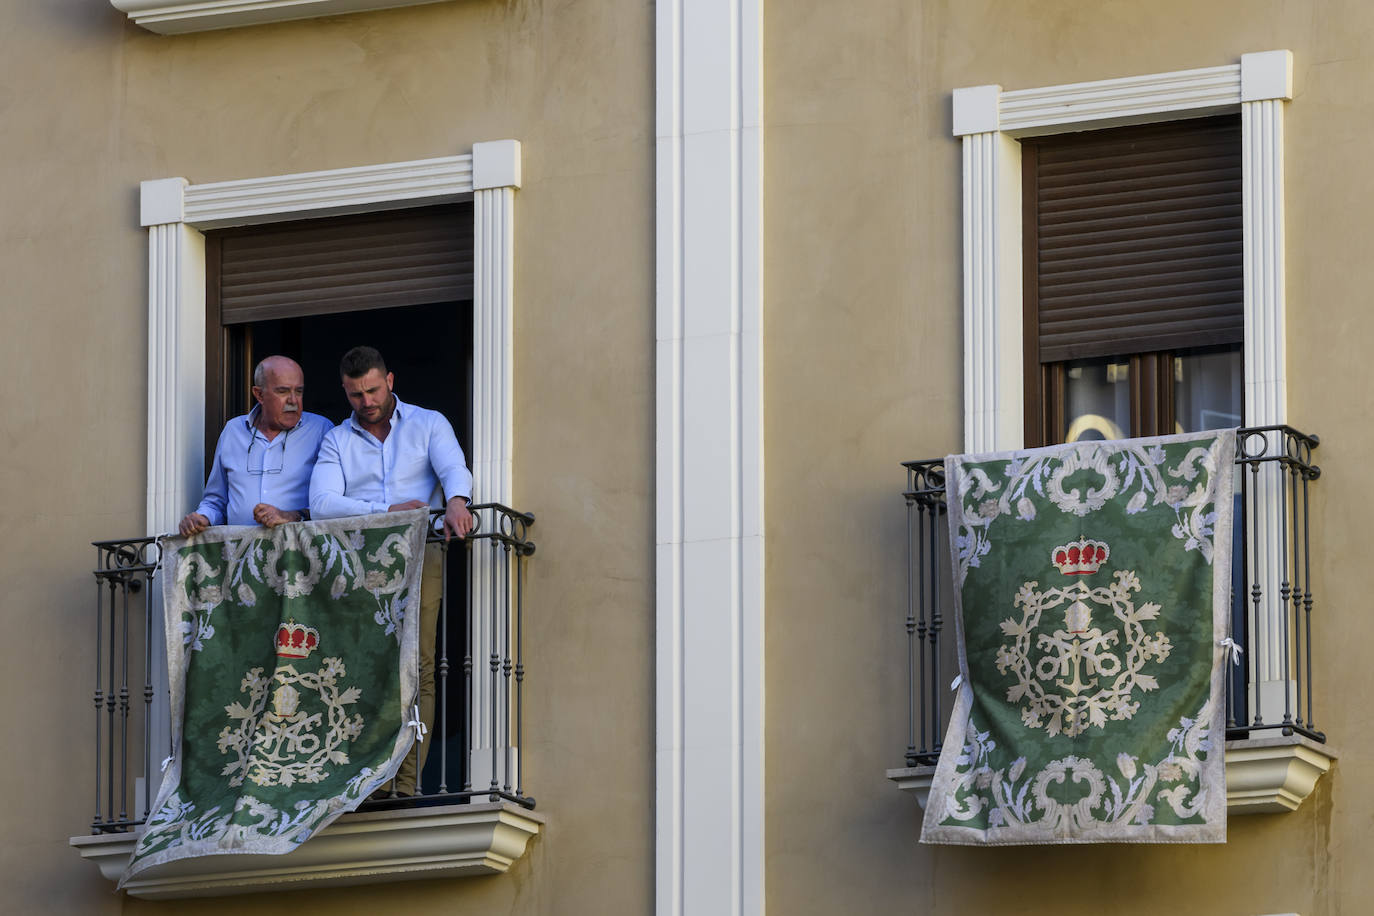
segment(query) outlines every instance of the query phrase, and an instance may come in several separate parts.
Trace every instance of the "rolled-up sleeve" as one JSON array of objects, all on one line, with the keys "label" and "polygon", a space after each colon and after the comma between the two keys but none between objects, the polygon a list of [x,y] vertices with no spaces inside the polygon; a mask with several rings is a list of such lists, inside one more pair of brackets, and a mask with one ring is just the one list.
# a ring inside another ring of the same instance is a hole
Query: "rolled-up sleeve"
[{"label": "rolled-up sleeve", "polygon": [[369,514],[388,511],[388,505],[345,496],[346,482],[344,463],[338,439],[340,435],[348,435],[346,431],[336,428],[325,435],[321,442],[310,485],[310,509],[313,518],[320,519]]}]

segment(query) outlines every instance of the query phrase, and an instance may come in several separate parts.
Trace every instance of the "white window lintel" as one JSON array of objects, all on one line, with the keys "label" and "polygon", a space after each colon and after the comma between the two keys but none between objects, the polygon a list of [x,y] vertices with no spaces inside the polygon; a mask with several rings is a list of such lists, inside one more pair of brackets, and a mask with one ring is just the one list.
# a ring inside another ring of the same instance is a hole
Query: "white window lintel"
[{"label": "white window lintel", "polygon": [[1293,89],[1293,60],[1288,49],[1243,54],[1239,62],[1220,66],[1025,89],[1005,90],[996,84],[955,89],[953,95],[953,134],[959,137],[996,130],[1017,137],[1193,117],[1233,111],[1243,102],[1292,99]]}]

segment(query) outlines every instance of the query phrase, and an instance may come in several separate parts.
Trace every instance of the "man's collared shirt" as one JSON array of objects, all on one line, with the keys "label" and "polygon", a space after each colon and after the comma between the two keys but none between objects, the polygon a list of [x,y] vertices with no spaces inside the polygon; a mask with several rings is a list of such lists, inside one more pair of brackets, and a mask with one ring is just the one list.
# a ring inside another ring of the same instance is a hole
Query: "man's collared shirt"
[{"label": "man's collared shirt", "polygon": [[249,414],[232,419],[220,435],[202,501],[195,511],[208,519],[212,525],[254,525],[253,508],[261,502],[285,511],[298,511],[308,508],[310,481],[321,441],[330,428],[330,420],[320,415],[303,412],[295,428],[281,431],[269,441],[256,426],[261,407],[255,406]]},{"label": "man's collared shirt", "polygon": [[414,499],[442,508],[444,499],[461,496],[470,501],[472,478],[450,422],[439,412],[407,404],[393,395],[395,405],[387,438],[382,442],[362,427],[354,414],[327,433],[322,442],[310,488],[310,505],[313,518],[329,518],[389,511],[389,506]]}]

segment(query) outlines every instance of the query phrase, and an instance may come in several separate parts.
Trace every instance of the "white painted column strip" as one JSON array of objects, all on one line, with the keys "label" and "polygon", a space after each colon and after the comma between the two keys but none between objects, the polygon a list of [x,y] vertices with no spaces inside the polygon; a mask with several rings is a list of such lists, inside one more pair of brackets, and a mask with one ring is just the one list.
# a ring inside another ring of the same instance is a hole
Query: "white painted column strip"
[{"label": "white painted column strip", "polygon": [[[1241,64],[1244,260],[1245,366],[1245,412],[1247,425],[1255,426],[1287,423],[1286,373],[1286,328],[1283,149],[1284,135],[1284,100],[1292,96],[1292,59],[1287,51],[1243,55]],[[1256,475],[1243,471],[1252,489],[1254,511],[1248,521],[1248,547],[1264,577],[1258,582],[1263,594],[1259,609],[1245,595],[1253,638],[1249,660],[1260,713],[1270,722],[1282,716],[1286,692],[1291,694],[1293,686],[1285,682],[1285,624],[1281,586],[1285,558],[1282,547],[1284,478],[1278,466],[1269,466]],[[1268,443],[1271,455],[1284,446],[1281,435],[1271,434]]]},{"label": "white painted column strip", "polygon": [[668,0],[657,7],[657,393],[656,912],[663,916],[753,914],[764,910],[763,725],[764,651],[763,641],[762,156],[762,21],[760,0]]},{"label": "white painted column strip", "polygon": [[965,451],[977,452],[1020,447],[1023,440],[1023,413],[1020,223],[1020,145],[995,130],[964,135],[964,386]]},{"label": "white painted column strip", "polygon": [[1282,100],[1264,100],[1242,104],[1245,297],[1246,419],[1251,426],[1286,422],[1286,351],[1284,318],[1285,314],[1283,144],[1284,109]]},{"label": "white painted column strip", "polygon": [[513,368],[512,324],[513,320],[513,228],[514,189],[507,187],[474,192],[474,387],[478,398],[474,403],[472,457],[475,502],[497,501],[509,504],[512,498]]},{"label": "white painted column strip", "polygon": [[[513,405],[514,213],[515,191],[521,180],[521,148],[516,140],[475,143],[472,159],[474,238],[473,360],[473,436],[470,459],[474,477],[473,502],[497,502],[513,506]],[[476,542],[470,583],[474,604],[472,627],[474,669],[469,700],[472,726],[469,776],[475,790],[486,788],[493,779],[493,725],[496,733],[497,767],[504,768],[511,700],[505,681],[499,680],[493,688],[488,659],[492,653],[506,658],[513,634],[496,623],[487,612],[500,586],[487,562],[489,543]],[[511,775],[501,771],[494,773],[498,785],[507,782]]]},{"label": "white painted column strip", "polygon": [[186,183],[180,179],[144,182],[142,189],[143,220],[149,231],[147,475],[146,529],[150,535],[174,531],[177,521],[198,503],[204,481],[205,318],[204,241],[200,233],[181,221],[181,195]]},{"label": "white painted column strip", "polygon": [[[175,178],[143,182],[141,189],[141,222],[148,230],[148,330],[145,531],[152,536],[175,531],[178,520],[198,504],[204,484],[205,312],[204,240],[200,232],[182,221],[185,179]],[[166,657],[158,652],[150,675],[155,699],[147,723],[150,744],[157,759],[170,742]],[[161,613],[152,615],[152,644],[160,646],[164,631]],[[150,796],[158,790],[160,772],[144,773]],[[160,608],[160,585],[154,580],[150,597],[155,609]]]}]

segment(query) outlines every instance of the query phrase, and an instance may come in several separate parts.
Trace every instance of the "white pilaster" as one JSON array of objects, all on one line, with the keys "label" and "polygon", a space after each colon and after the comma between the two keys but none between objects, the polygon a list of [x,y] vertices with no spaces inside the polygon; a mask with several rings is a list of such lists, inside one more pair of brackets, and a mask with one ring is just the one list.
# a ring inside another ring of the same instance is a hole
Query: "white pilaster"
[{"label": "white pilaster", "polygon": [[661,916],[763,913],[763,689],[762,216],[762,21],[760,0],[665,0],[657,10],[657,697],[656,912]]},{"label": "white pilaster", "polygon": [[[513,389],[514,185],[494,185],[474,191],[473,407],[473,439],[470,458],[474,477],[474,502],[513,505]],[[492,779],[492,734],[495,725],[499,770],[508,733],[510,696],[493,696],[488,661],[489,654],[508,657],[512,634],[481,610],[492,607],[501,583],[485,560],[489,545],[476,543],[470,585],[474,603],[473,633],[474,669],[469,699],[473,729],[469,771],[474,790],[484,788]],[[501,169],[499,180],[518,180],[518,144],[515,170]],[[498,771],[497,782],[505,783],[507,775]],[[490,170],[484,176],[491,182]]]},{"label": "white pilaster", "polygon": [[962,137],[964,162],[964,380],[965,451],[978,452],[1021,447],[1023,439],[1023,413],[1020,218],[1020,147],[1015,141],[997,131],[969,134]]},{"label": "white pilaster", "polygon": [[[1292,96],[1292,60],[1288,51],[1244,55],[1242,63],[1243,222],[1244,226],[1245,408],[1247,425],[1256,426],[1287,423],[1284,239],[1284,100]],[[1284,683],[1286,648],[1281,582],[1284,559],[1282,547],[1284,479],[1278,466],[1263,466],[1257,476],[1243,470],[1254,493],[1248,536],[1249,549],[1264,577],[1259,582],[1264,597],[1257,612],[1247,596],[1254,638],[1249,660],[1253,683],[1258,685],[1260,712],[1270,720],[1282,715],[1285,693],[1293,688]],[[1284,446],[1281,434],[1267,436],[1269,454],[1277,454]]]},{"label": "white pilaster", "polygon": [[474,192],[474,301],[473,305],[474,367],[473,441],[474,501],[510,503],[512,498],[513,374],[514,187],[501,187]]},{"label": "white pilaster", "polygon": [[[141,222],[148,230],[148,319],[145,531],[152,536],[174,532],[179,519],[199,502],[204,483],[205,321],[204,239],[200,232],[182,221],[185,179],[175,178],[143,182],[141,189]],[[158,653],[150,675],[155,699],[147,725],[149,741],[156,759],[171,742],[167,701],[168,675],[164,656]],[[160,613],[153,613],[151,641],[160,646],[165,626]],[[147,798],[155,795],[161,774],[152,771],[143,777],[150,781]],[[150,600],[160,608],[160,585],[154,580]]]},{"label": "white pilaster", "polygon": [[148,336],[148,375],[146,527],[150,535],[174,531],[178,520],[200,500],[204,468],[205,319],[204,243],[202,234],[179,220],[181,179],[144,182],[141,209],[145,220],[175,216],[178,220],[149,224]]}]

